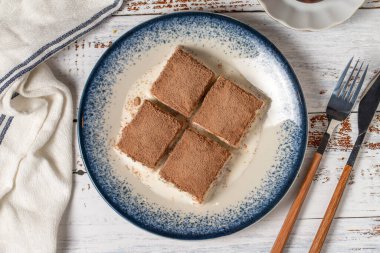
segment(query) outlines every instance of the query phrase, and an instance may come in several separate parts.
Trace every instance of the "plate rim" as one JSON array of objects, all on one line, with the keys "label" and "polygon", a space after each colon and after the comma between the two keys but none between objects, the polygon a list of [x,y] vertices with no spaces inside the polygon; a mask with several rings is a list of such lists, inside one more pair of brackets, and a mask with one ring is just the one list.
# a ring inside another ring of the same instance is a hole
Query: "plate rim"
[{"label": "plate rim", "polygon": [[[308,116],[306,104],[301,85],[291,65],[276,46],[272,42],[259,32],[249,25],[237,19],[226,15],[208,12],[194,11],[185,11],[183,12],[176,12],[155,17],[135,26],[126,32],[117,39],[113,43],[100,57],[92,69],[83,88],[79,104],[77,116],[78,121],[77,128],[77,137],[81,158],[91,181],[98,193],[109,206],[120,216],[134,225],[156,235],[177,239],[186,240],[202,240],[215,238],[232,234],[248,227],[258,222],[276,208],[281,201],[286,196],[290,189],[294,184],[301,169],[306,151],[308,138]],[[274,204],[265,208],[262,212],[261,218],[253,216],[245,222],[241,223],[233,229],[207,234],[198,235],[190,234],[185,235],[174,232],[170,233],[147,225],[127,213],[123,212],[120,208],[111,204],[110,197],[104,194],[103,190],[98,187],[99,183],[90,168],[87,155],[82,141],[85,137],[82,130],[83,114],[83,108],[88,95],[88,89],[98,69],[101,65],[103,61],[114,49],[118,44],[122,43],[124,39],[131,36],[136,32],[143,28],[159,21],[163,21],[174,17],[193,16],[204,16],[219,19],[231,23],[248,31],[253,34],[265,43],[276,55],[283,64],[283,70],[287,73],[296,92],[295,96],[297,96],[300,102],[299,106],[300,110],[301,126],[301,136],[302,142],[301,151],[297,155],[296,161],[297,167],[292,173],[290,182],[287,182],[285,187],[282,193],[275,197]]]}]

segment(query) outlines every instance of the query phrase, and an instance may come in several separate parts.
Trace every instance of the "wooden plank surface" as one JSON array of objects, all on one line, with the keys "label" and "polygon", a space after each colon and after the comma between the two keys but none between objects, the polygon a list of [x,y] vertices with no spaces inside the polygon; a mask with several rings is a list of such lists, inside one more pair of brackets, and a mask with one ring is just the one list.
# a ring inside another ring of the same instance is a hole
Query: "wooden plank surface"
[{"label": "wooden plank surface", "polygon": [[[252,226],[231,236],[216,239],[199,241],[183,241],[164,238],[150,234],[121,220],[113,220],[107,217],[106,219],[90,223],[75,224],[65,224],[65,233],[60,233],[59,238],[58,251],[63,252],[132,252],[130,253],[143,252],[149,253],[156,252],[187,252],[208,253],[212,252],[235,253],[237,252],[242,253],[268,253],[271,246],[280,226],[280,220],[263,220]],[[379,218],[364,218],[350,219],[344,218],[335,220],[330,229],[335,232],[326,240],[324,252],[331,252],[335,253],[350,252],[378,253],[379,247],[378,243],[379,233]],[[285,251],[291,253],[303,253],[307,252],[313,236],[319,224],[320,219],[309,219],[305,220],[300,220],[296,225],[295,230],[300,232],[291,235],[289,244]],[[108,212],[108,213],[111,217],[113,213]]]},{"label": "wooden plank surface", "polygon": [[[286,28],[274,21],[264,13],[243,13],[227,14],[250,25],[260,32],[273,42],[285,56],[293,67],[302,86],[307,103],[309,113],[323,112],[331,93],[331,89],[335,84],[344,66],[353,55],[360,56],[370,64],[370,71],[367,80],[380,70],[380,51],[378,47],[380,39],[380,14],[380,10],[359,10],[351,20],[334,28],[318,32],[301,32]],[[149,15],[127,17],[121,16],[110,18],[99,27],[82,39],[64,49],[50,61],[53,68],[63,81],[72,87],[75,102],[79,101],[80,95],[89,73],[103,52],[118,38],[124,33],[136,25],[154,17]]]},{"label": "wooden plank surface", "polygon": [[[92,185],[86,173],[75,142],[76,164],[74,176],[73,196],[60,227],[58,248],[63,252],[237,252],[267,252],[273,242],[300,181],[299,178],[292,189],[276,209],[257,224],[228,237],[198,242],[188,242],[168,239],[153,235],[134,226],[117,215],[102,199]],[[352,54],[370,62],[370,77],[380,70],[380,52],[379,48],[380,36],[380,9],[362,9],[357,12],[354,17],[344,24],[322,32],[300,32],[285,28],[272,20],[264,12],[227,14],[249,24],[274,42],[293,66],[302,86],[306,98],[310,122],[310,137],[304,166],[307,165],[325,127],[326,119],[323,113],[333,87],[343,67]],[[338,219],[334,223],[327,241],[325,252],[380,252],[380,112],[378,112],[357,163],[337,215]],[[357,116],[354,112],[349,121],[339,128],[337,134],[331,142],[311,189],[310,196],[302,212],[288,248],[288,252],[306,252],[316,230],[349,152],[356,133]],[[48,61],[58,78],[69,85],[73,93],[76,106],[88,74],[102,53],[122,34],[136,25],[155,16],[141,15],[139,16],[116,16],[109,19],[81,40],[68,47]]]},{"label": "wooden plank surface", "polygon": [[[257,0],[125,0],[119,11],[114,15],[130,15],[153,14],[161,14],[176,11],[186,11],[190,10],[197,11],[224,12],[243,12],[264,11]],[[380,8],[380,0],[366,0],[361,8],[368,9]]]}]

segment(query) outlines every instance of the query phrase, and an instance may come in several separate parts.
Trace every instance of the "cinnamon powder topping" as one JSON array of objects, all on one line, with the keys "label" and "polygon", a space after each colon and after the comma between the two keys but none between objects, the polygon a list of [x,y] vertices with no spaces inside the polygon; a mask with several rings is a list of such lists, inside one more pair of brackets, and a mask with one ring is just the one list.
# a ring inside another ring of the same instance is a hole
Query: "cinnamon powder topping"
[{"label": "cinnamon powder topping", "polygon": [[216,180],[219,173],[230,156],[230,152],[219,144],[206,137],[199,134],[191,130],[186,130],[182,137],[169,156],[166,162],[160,172],[160,175],[166,180],[172,183],[181,190],[187,192],[195,197],[199,203],[203,202],[205,195],[212,183]]},{"label": "cinnamon powder topping", "polygon": [[151,168],[155,168],[158,162],[182,128],[184,124],[168,113],[161,110],[158,106],[147,100],[145,100],[140,110],[134,118],[122,131],[121,137],[116,146],[124,153],[133,159]]},{"label": "cinnamon powder topping", "polygon": [[231,81],[221,76],[218,79],[207,94],[200,108],[195,115],[192,121],[211,133],[215,135],[234,147],[238,146],[242,138],[256,117],[257,111],[263,108],[265,102],[254,95],[246,91]]},{"label": "cinnamon powder topping", "polygon": [[184,51],[179,47],[178,47],[165,66],[159,77],[152,86],[151,91],[154,96],[163,103],[187,117],[191,116],[203,96],[214,79],[214,73],[209,69],[195,59],[188,53]]}]

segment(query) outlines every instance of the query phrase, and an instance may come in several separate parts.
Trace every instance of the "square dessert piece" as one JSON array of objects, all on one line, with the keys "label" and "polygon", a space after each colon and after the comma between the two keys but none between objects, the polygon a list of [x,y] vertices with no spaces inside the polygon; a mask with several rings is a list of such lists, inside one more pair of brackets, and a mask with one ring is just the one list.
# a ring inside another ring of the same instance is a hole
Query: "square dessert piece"
[{"label": "square dessert piece", "polygon": [[202,203],[205,199],[209,190],[211,189],[230,156],[230,152],[225,148],[216,142],[191,130],[186,130],[180,140],[172,151],[160,172],[161,177],[167,181],[172,183],[180,190],[189,193],[197,202]]},{"label": "square dessert piece", "polygon": [[151,89],[152,94],[159,100],[166,105],[187,117],[190,117],[215,78],[215,74],[209,69],[195,59],[188,53],[178,47],[168,61],[166,65],[158,78],[154,83]]},{"label": "square dessert piece", "polygon": [[145,100],[137,114],[129,124],[123,128],[119,139],[116,145],[118,149],[136,161],[141,162],[142,164],[154,169],[166,150],[176,137],[181,130],[183,125],[183,123],[168,113],[161,110],[158,106],[147,100]]},{"label": "square dessert piece", "polygon": [[193,122],[207,131],[215,135],[228,144],[234,147],[239,147],[242,138],[255,120],[257,115],[264,106],[264,101],[249,92],[246,91],[233,82],[223,77],[219,77],[218,79],[207,94],[200,108],[193,117]]}]

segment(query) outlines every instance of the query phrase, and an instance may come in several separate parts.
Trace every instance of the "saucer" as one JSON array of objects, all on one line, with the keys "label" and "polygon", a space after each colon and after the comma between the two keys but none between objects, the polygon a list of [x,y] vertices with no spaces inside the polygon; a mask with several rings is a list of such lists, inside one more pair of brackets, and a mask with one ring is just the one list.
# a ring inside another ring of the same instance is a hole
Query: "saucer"
[{"label": "saucer", "polygon": [[352,16],[361,6],[366,1],[362,0],[325,0],[315,3],[305,3],[295,0],[258,0],[264,9],[271,17],[287,27],[299,30],[316,31],[332,27],[344,22]]}]

